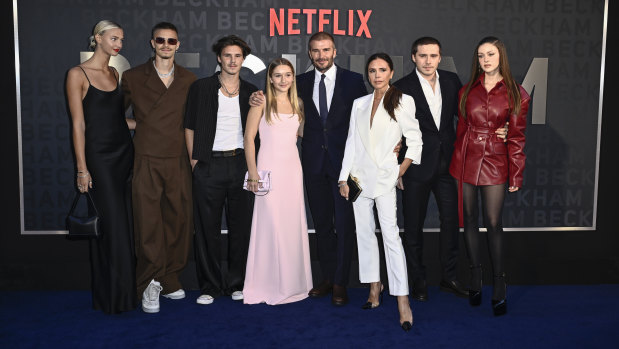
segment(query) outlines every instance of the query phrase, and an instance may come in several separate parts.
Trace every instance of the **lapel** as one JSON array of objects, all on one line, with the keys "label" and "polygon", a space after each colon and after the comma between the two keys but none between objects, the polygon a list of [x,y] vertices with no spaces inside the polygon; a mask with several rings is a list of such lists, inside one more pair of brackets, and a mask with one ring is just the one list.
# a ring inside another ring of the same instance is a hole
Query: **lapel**
[{"label": "lapel", "polygon": [[[383,96],[378,107],[374,116],[372,124],[370,137],[371,139],[373,158],[376,163],[379,164],[379,160],[382,160],[382,147],[379,146],[385,138],[387,131],[389,127],[391,118],[390,116],[383,106],[383,102],[384,96]],[[372,102],[373,100],[373,93],[372,95]],[[370,113],[371,111],[371,105],[370,107]]]},{"label": "lapel", "polygon": [[364,147],[369,155],[373,158],[370,136],[370,120],[373,94],[369,94],[363,101],[364,102],[358,104],[356,112],[356,123],[357,131],[360,137]]},{"label": "lapel", "polygon": [[450,86],[445,79],[445,74],[440,74],[439,78],[439,82],[442,96],[442,104],[440,120],[440,129],[442,129],[448,125],[452,125],[448,127],[453,127],[452,122],[452,115],[447,115],[448,110],[451,109],[446,106],[446,102],[449,102],[451,99],[451,91],[447,89]]},{"label": "lapel", "polygon": [[243,80],[241,78],[240,83],[239,100],[242,123],[243,134],[244,133],[247,119],[248,112],[250,107],[249,104],[249,96],[250,94],[248,89]]},{"label": "lapel", "polygon": [[145,75],[144,86],[149,89],[151,93],[158,97],[152,105],[150,112],[157,108],[162,98],[169,91],[158,76],[153,64],[152,65],[152,60],[150,60],[144,73]]},{"label": "lapel", "polygon": [[344,89],[341,74],[342,76],[343,69],[336,65],[336,75],[333,95],[332,98],[327,119],[327,124],[331,124],[333,121],[332,119],[338,115],[337,110],[342,100],[344,99],[342,95]]},{"label": "lapel", "polygon": [[315,78],[315,69],[310,71],[309,78],[304,80],[304,85],[302,89],[304,93],[302,97],[305,104],[310,106],[310,108],[313,107],[313,112],[312,114],[320,120],[320,117],[318,109],[313,100],[313,90]]},{"label": "lapel", "polygon": [[[428,122],[437,132],[438,130],[435,123],[428,103],[423,90],[420,80],[418,76],[415,67],[415,69],[412,81],[412,96],[415,101],[416,107],[418,110],[417,116],[422,115],[426,116],[428,118]],[[441,88],[442,90],[442,83]]]}]

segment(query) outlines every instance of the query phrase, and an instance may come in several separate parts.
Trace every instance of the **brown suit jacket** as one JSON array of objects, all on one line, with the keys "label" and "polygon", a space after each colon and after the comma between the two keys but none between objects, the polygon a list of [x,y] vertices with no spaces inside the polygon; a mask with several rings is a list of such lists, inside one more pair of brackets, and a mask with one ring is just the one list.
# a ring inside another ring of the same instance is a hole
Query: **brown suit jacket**
[{"label": "brown suit jacket", "polygon": [[136,124],[134,139],[135,150],[136,154],[158,157],[172,157],[187,156],[183,124],[185,104],[189,87],[196,79],[195,74],[175,63],[174,80],[167,89],[154,69],[153,59],[149,59],[147,62],[123,73],[122,78],[122,89],[124,93],[125,108],[132,106]]}]

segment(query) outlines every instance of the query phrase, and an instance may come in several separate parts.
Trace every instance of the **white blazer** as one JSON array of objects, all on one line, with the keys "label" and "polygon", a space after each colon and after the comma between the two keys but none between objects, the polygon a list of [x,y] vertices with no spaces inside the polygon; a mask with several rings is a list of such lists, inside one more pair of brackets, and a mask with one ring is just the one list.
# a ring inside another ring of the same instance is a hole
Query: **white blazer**
[{"label": "white blazer", "polygon": [[396,121],[392,119],[384,107],[382,98],[376,112],[370,128],[370,122],[374,92],[368,95],[355,100],[352,107],[350,123],[339,181],[346,181],[350,174],[358,178],[362,191],[360,195],[372,199],[385,194],[392,190],[396,185],[399,172],[399,166],[396,153],[393,151],[404,134],[408,148],[405,157],[413,160],[413,164],[421,164],[422,136],[417,119],[415,117],[415,106],[414,99],[410,96],[403,93],[400,105],[395,111]]}]

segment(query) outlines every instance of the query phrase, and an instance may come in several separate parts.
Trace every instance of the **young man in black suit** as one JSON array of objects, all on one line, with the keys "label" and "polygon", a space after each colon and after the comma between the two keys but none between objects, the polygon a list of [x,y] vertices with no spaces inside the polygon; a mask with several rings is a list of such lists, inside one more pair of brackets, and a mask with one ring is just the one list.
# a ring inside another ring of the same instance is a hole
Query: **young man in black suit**
[{"label": "young man in black suit", "polygon": [[421,164],[410,168],[403,176],[404,189],[403,194],[404,240],[409,276],[413,281],[411,296],[418,301],[428,300],[426,277],[426,269],[423,263],[423,229],[430,193],[433,192],[438,206],[440,217],[440,258],[442,269],[441,289],[465,297],[469,294],[456,279],[456,266],[458,254],[458,217],[457,190],[455,181],[448,171],[455,139],[455,123],[458,107],[458,91],[463,86],[455,73],[437,69],[441,59],[441,46],[439,41],[430,37],[421,37],[412,44],[412,59],[416,66],[415,71],[394,83],[403,93],[413,96],[416,106],[416,114],[422,133],[423,147]]},{"label": "young man in black suit", "polygon": [[[426,215],[430,192],[434,193],[439,211],[440,226],[439,253],[442,269],[441,290],[451,292],[459,296],[467,297],[468,293],[456,279],[456,269],[459,239],[457,189],[455,181],[448,171],[455,140],[455,123],[458,113],[458,93],[462,85],[458,76],[454,73],[438,69],[441,58],[441,44],[437,39],[430,37],[421,37],[412,44],[411,57],[416,66],[416,70],[394,83],[403,93],[411,95],[415,99],[417,117],[422,133],[423,145],[421,165],[410,167],[403,177],[404,189],[403,193],[404,241],[409,277],[412,281],[412,297],[419,301],[426,301],[428,297],[426,277],[426,269],[423,263],[423,228]],[[506,129],[499,129],[495,132],[504,138],[506,133]]]}]

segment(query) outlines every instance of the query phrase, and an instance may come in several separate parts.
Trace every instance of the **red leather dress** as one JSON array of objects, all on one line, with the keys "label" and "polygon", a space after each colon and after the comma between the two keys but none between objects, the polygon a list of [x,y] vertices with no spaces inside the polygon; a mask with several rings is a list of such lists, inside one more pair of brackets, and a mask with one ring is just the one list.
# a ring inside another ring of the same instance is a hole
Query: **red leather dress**
[{"label": "red leather dress", "polygon": [[[485,74],[482,74],[474,84],[469,93],[466,104],[466,119],[459,115],[453,154],[449,170],[451,175],[459,182],[458,190],[459,202],[460,223],[462,227],[462,182],[480,186],[501,184],[509,181],[509,186],[522,187],[523,173],[525,165],[525,155],[523,150],[525,143],[525,133],[530,97],[520,85],[521,103],[521,109],[519,115],[509,114],[509,108],[507,90],[503,80],[499,81],[491,91],[487,92],[483,85]],[[495,130],[504,126],[509,121],[507,143],[495,135]],[[461,98],[466,86],[459,91],[459,98]]]}]

